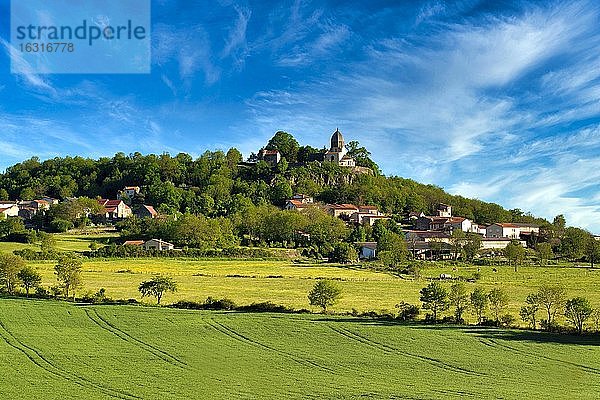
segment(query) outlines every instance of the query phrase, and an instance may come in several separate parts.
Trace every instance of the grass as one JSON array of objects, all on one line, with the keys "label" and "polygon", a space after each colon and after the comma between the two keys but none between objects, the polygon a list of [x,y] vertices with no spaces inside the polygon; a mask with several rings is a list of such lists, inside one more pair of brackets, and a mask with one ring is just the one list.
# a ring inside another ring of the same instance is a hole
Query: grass
[{"label": "grass", "polygon": [[[477,272],[477,267],[458,266],[454,271],[452,266],[428,265],[420,279],[401,278],[387,273],[353,267],[334,266],[323,264],[297,264],[287,261],[259,261],[164,259],[87,260],[83,266],[84,291],[95,291],[105,287],[108,296],[116,299],[125,298],[139,298],[137,287],[139,283],[150,278],[155,274],[166,274],[173,277],[179,285],[178,293],[166,295],[165,301],[189,300],[202,301],[209,296],[220,298],[227,297],[239,304],[268,301],[296,308],[309,308],[306,295],[317,279],[324,278],[336,280],[343,290],[343,297],[332,309],[337,312],[350,311],[354,308],[360,311],[377,310],[394,310],[394,305],[401,301],[419,304],[419,290],[428,284],[429,280],[443,273],[468,277]],[[509,311],[516,317],[528,293],[534,292],[542,283],[559,283],[565,285],[569,296],[587,296],[594,306],[600,306],[600,270],[589,270],[585,268],[561,267],[546,268],[538,267],[521,267],[517,273],[510,267],[495,267],[497,272],[493,272],[492,267],[479,267],[482,278],[475,283],[466,283],[470,291],[479,286],[489,290],[498,286],[510,295]],[[56,284],[52,262],[34,262],[33,264],[43,276],[43,285],[50,286]],[[448,288],[452,281],[442,282]],[[467,319],[473,322],[475,317],[468,315]]]},{"label": "grass", "polygon": [[465,398],[490,399],[552,398],[557,399],[597,399],[600,395],[600,342],[593,338],[581,338],[523,331],[382,324],[360,319],[314,315],[247,314],[177,310],[151,307],[105,306],[77,306],[69,303],[1,299],[0,304],[0,391],[3,398],[18,399],[158,398],[165,399],[283,399],[294,398],[347,399],[370,398],[454,399]]},{"label": "grass", "polygon": [[[99,247],[103,246],[107,241],[117,238],[118,234],[114,233],[95,233],[90,235],[82,233],[72,233],[54,234],[56,241],[56,249],[60,251],[69,251],[80,252],[89,251],[89,245],[93,242],[98,243]],[[40,247],[38,243],[30,244],[7,242],[0,242],[0,252],[13,252],[14,250],[31,249],[35,251],[39,251]]]}]

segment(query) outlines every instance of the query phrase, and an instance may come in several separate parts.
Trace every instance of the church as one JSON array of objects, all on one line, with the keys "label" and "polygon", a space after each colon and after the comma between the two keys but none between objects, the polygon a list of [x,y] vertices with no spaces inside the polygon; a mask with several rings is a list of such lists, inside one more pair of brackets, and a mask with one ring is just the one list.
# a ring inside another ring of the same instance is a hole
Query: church
[{"label": "church", "polygon": [[349,167],[355,167],[355,161],[352,157],[347,154],[347,150],[345,147],[345,142],[342,134],[337,128],[331,138],[330,145],[330,149],[325,153],[324,157],[324,161],[332,162],[336,163],[340,166]]}]

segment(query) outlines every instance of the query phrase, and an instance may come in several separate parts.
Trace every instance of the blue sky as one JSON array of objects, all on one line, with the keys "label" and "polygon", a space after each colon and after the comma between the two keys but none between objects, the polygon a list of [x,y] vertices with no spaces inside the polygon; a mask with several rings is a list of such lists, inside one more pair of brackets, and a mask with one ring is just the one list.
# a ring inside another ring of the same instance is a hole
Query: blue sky
[{"label": "blue sky", "polygon": [[43,159],[64,155],[109,156],[117,152],[188,152],[196,156],[207,150],[237,147],[246,155],[261,148],[277,129],[291,132],[301,143],[323,148],[337,126],[348,140],[357,140],[367,147],[384,172],[438,185],[453,193],[498,203],[549,218],[564,212],[568,223],[600,232],[600,7],[596,1],[455,1],[308,1],[264,2],[157,0],[152,2],[152,73],[148,75],[36,75],[25,65],[20,65],[20,74],[10,74],[9,1],[0,0],[0,169],[35,155]]}]

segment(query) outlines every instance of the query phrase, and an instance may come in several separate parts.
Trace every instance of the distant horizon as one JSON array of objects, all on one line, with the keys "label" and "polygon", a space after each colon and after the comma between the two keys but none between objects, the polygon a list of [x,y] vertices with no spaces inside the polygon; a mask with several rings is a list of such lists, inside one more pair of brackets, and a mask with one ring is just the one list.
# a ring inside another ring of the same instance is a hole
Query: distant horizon
[{"label": "distant horizon", "polygon": [[[337,127],[348,141],[355,140],[367,148],[386,176],[398,176],[441,187],[450,193],[520,209],[550,220],[557,214],[564,214],[569,225],[600,232],[600,57],[600,4],[591,0],[499,2],[470,0],[450,3],[437,0],[410,2],[346,2],[324,1],[185,3],[174,0],[153,0],[151,14],[151,74],[37,74],[10,43],[10,2],[0,3],[0,121],[0,170],[37,155],[42,161],[59,156],[110,157],[117,153],[187,153],[196,157],[207,151],[236,148],[246,156],[261,149],[278,129],[291,133],[301,144],[322,148]],[[18,74],[11,74],[11,60],[16,64]]]}]

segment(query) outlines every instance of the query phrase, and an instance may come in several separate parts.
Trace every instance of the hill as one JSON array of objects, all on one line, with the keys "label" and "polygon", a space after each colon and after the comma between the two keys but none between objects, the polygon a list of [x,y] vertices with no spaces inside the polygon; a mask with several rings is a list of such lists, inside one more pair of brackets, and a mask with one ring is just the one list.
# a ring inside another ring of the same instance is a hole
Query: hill
[{"label": "hill", "polygon": [[166,399],[307,398],[370,399],[407,398],[431,399],[480,398],[563,398],[596,399],[600,393],[600,354],[598,344],[584,338],[518,331],[444,326],[437,327],[385,324],[354,318],[306,315],[249,314],[189,311],[125,306],[78,306],[66,303],[0,299],[0,370],[3,377],[0,388],[3,397],[17,399],[112,398],[128,399],[160,397]]},{"label": "hill", "polygon": [[208,151],[196,159],[183,152],[174,156],[165,153],[160,155],[135,153],[128,155],[120,153],[111,158],[105,157],[96,160],[82,157],[65,157],[42,161],[35,157],[9,167],[0,177],[0,200],[14,199],[31,200],[45,196],[63,199],[75,196],[114,198],[124,187],[133,185],[142,187],[142,194],[136,197],[136,202],[151,204],[164,212],[171,213],[176,211],[202,214],[208,217],[230,216],[248,203],[281,205],[294,193],[303,193],[327,203],[347,203],[376,205],[385,213],[401,217],[411,212],[433,213],[439,203],[452,204],[455,215],[463,216],[478,223],[509,222],[529,222],[548,224],[545,220],[536,218],[518,209],[507,210],[496,204],[449,194],[439,187],[421,184],[409,179],[379,174],[377,165],[369,158],[370,153],[356,142],[350,142],[346,147],[358,166],[374,172],[370,174],[360,173],[332,162],[312,161],[323,157],[322,151],[308,146],[300,146],[292,136],[279,131],[267,145],[267,149],[280,149],[283,160],[274,166],[252,155],[251,162],[244,162],[241,153],[233,148],[227,151]]}]

